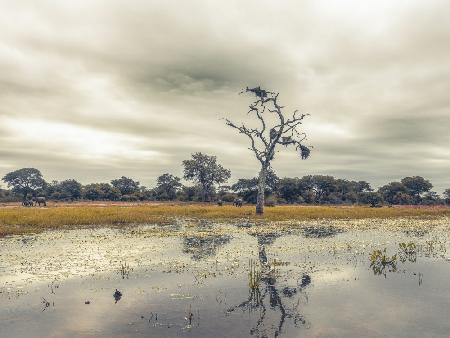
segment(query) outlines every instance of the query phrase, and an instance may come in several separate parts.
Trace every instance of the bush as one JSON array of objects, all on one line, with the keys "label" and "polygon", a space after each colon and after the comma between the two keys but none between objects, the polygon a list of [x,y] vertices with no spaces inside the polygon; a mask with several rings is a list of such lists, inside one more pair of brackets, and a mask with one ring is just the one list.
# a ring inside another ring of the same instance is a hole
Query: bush
[{"label": "bush", "polygon": [[237,194],[227,193],[222,196],[221,195],[221,200],[224,202],[230,202],[230,203],[234,201],[237,197],[237,195],[235,195]]},{"label": "bush", "polygon": [[139,201],[139,196],[133,195],[122,195],[120,199],[121,201],[125,201],[132,202]]}]

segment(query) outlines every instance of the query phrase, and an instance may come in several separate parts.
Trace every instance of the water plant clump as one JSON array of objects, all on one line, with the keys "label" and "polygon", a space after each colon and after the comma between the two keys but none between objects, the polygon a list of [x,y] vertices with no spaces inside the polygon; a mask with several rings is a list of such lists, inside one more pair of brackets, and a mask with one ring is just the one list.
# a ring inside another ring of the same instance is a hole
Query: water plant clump
[{"label": "water plant clump", "polygon": [[248,275],[249,285],[250,290],[255,290],[259,289],[259,287],[261,280],[261,272],[259,268],[259,263],[256,261],[250,258],[249,263],[249,271]]},{"label": "water plant clump", "polygon": [[384,274],[382,275],[386,276],[386,272],[393,272],[397,271],[397,253],[392,256],[388,256],[386,253],[386,247],[383,251],[379,250],[374,250],[370,255],[370,266],[375,274],[378,275]]}]

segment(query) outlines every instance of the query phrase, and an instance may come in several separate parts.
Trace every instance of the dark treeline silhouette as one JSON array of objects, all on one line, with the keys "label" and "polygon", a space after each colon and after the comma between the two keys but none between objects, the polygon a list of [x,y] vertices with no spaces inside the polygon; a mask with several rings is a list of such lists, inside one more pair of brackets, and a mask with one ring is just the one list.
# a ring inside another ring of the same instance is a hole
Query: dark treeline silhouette
[{"label": "dark treeline silhouette", "polygon": [[[256,204],[258,192],[258,177],[239,179],[231,185],[224,185],[229,179],[231,172],[218,163],[216,157],[195,152],[190,160],[183,161],[184,179],[194,184],[188,186],[181,183],[181,178],[166,172],[157,178],[156,186],[149,188],[141,185],[139,181],[123,176],[108,183],[94,183],[83,185],[74,179],[46,182],[38,168],[23,168],[9,173],[2,178],[9,189],[0,189],[0,202],[24,201],[40,196],[57,201],[91,200],[112,201],[172,201],[213,202],[230,203],[239,198],[248,204]],[[374,206],[389,205],[427,205],[450,204],[450,189],[446,190],[442,197],[432,190],[432,184],[421,176],[407,177],[397,182],[390,182],[375,191],[368,182],[347,180],[325,175],[310,175],[299,178],[279,178],[270,167],[266,176],[265,199],[266,206],[282,204],[361,204]]]}]

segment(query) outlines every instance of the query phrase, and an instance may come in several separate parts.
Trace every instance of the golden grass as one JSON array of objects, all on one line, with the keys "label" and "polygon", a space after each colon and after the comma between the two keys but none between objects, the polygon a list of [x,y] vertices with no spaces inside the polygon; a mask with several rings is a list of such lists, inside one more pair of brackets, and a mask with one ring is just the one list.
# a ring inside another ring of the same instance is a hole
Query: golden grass
[{"label": "golden grass", "polygon": [[115,205],[97,206],[82,205],[76,206],[66,206],[43,208],[0,208],[0,236],[41,231],[48,229],[69,228],[88,226],[111,225],[147,224],[169,224],[176,218],[185,218],[206,219],[220,221],[231,221],[243,218],[262,223],[266,221],[298,221],[322,219],[357,219],[370,218],[427,217],[450,216],[450,208],[442,207],[426,207],[416,208],[412,207],[378,208],[373,208],[358,206],[351,207],[329,206],[279,206],[265,209],[265,214],[261,216],[255,216],[254,206],[245,206],[241,208],[230,206],[224,206],[192,204],[161,204],[157,205],[143,205],[119,206]]}]

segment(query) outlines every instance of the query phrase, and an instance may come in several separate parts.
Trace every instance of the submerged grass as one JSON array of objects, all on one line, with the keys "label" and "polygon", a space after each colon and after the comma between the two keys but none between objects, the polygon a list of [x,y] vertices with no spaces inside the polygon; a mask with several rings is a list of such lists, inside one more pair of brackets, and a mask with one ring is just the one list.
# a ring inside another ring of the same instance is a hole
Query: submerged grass
[{"label": "submerged grass", "polygon": [[99,206],[66,206],[43,208],[0,208],[0,236],[43,231],[47,229],[72,228],[88,226],[107,225],[156,224],[169,224],[177,218],[205,219],[219,221],[230,221],[242,219],[247,219],[253,222],[294,221],[299,221],[325,219],[353,219],[376,218],[417,217],[423,218],[445,216],[450,216],[450,208],[444,207],[413,208],[415,207],[375,208],[356,206],[349,207],[335,206],[279,206],[266,209],[264,216],[255,216],[254,206],[245,206],[241,208],[201,204],[161,204],[157,205],[143,205],[119,206],[115,205]]}]

